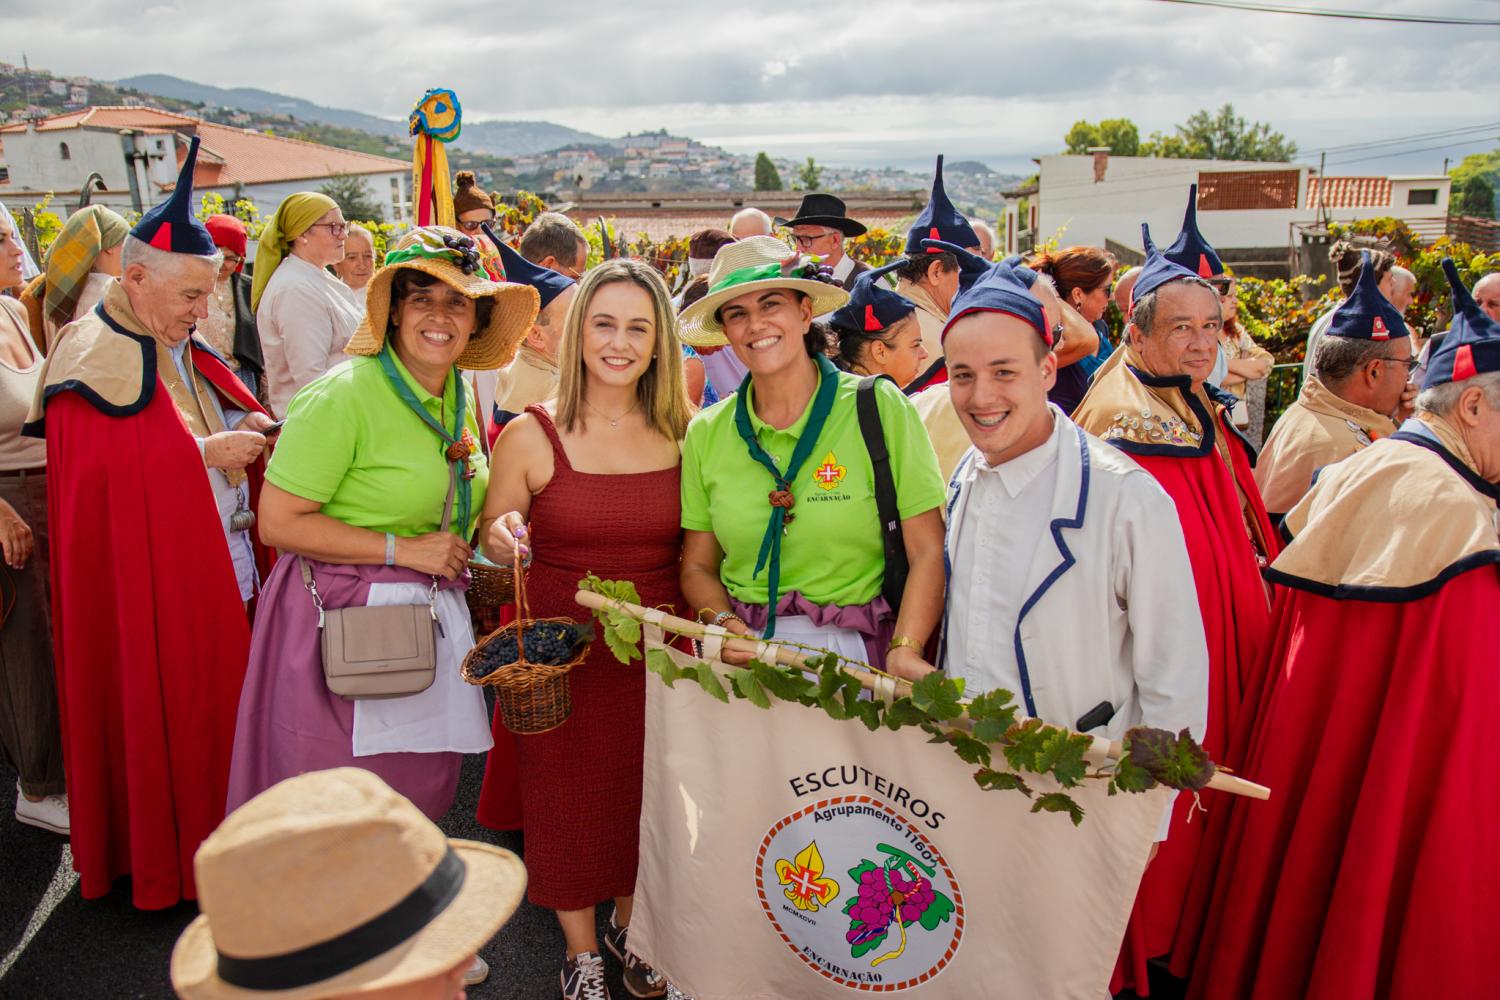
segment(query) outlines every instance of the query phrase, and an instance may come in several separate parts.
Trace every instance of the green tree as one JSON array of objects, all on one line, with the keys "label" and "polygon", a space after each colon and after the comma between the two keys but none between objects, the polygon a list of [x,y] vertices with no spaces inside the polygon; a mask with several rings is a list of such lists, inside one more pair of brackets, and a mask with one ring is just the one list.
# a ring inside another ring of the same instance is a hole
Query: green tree
[{"label": "green tree", "polygon": [[1141,153],[1160,157],[1287,162],[1296,156],[1297,146],[1281,133],[1273,131],[1268,124],[1260,122],[1250,123],[1235,114],[1232,104],[1226,104],[1216,112],[1201,110],[1193,114],[1170,135],[1155,131],[1141,148]]},{"label": "green tree", "polygon": [[797,183],[802,190],[815,191],[820,188],[823,168],[816,163],[813,157],[809,156],[806,161],[799,169]]},{"label": "green tree", "polygon": [[759,152],[756,158],[754,170],[754,187],[756,191],[779,191],[783,189],[783,184],[778,171],[768,155],[764,152]]},{"label": "green tree", "polygon": [[1127,118],[1103,119],[1096,124],[1082,119],[1075,123],[1065,136],[1068,154],[1083,154],[1091,147],[1108,147],[1113,155],[1134,156],[1140,153],[1140,139],[1138,127]]},{"label": "green tree", "polygon": [[368,190],[361,176],[348,174],[335,174],[319,188],[320,193],[332,198],[339,206],[345,219],[379,222],[384,220],[383,207]]},{"label": "green tree", "polygon": [[1489,152],[1471,154],[1448,173],[1453,181],[1449,211],[1453,214],[1492,218],[1496,217],[1496,192],[1500,187],[1500,148]]}]

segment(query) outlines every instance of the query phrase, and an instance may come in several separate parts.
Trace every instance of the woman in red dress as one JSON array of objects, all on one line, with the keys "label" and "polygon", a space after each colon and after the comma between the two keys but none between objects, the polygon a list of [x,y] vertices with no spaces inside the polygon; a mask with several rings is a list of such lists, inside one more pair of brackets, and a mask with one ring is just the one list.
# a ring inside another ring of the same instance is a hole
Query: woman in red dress
[{"label": "woman in red dress", "polygon": [[[587,273],[567,317],[560,352],[560,385],[556,401],[529,407],[497,440],[480,536],[488,558],[509,565],[517,548],[532,561],[525,577],[533,616],[589,618],[573,599],[580,579],[589,573],[636,583],[643,605],[683,607],[678,582],[681,549],[679,444],[690,416],[674,319],[666,286],[648,264],[614,259]],[[667,991],[666,979],[627,951],[626,940],[636,878],[644,734],[645,671],[640,663],[621,665],[601,640],[570,676],[572,711],[566,723],[546,733],[516,737],[530,900],[557,912],[568,950],[562,973],[563,997],[607,997],[595,933],[595,904],[611,899],[615,904],[605,942],[623,964],[625,986],[635,997],[659,997]],[[504,775],[486,773],[486,783],[504,781]]]}]

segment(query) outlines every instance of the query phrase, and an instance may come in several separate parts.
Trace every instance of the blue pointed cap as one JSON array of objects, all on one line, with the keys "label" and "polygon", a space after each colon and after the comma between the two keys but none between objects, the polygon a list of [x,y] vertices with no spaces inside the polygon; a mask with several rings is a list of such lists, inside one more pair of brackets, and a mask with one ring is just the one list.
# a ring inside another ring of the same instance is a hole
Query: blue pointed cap
[{"label": "blue pointed cap", "polygon": [[909,255],[942,252],[929,249],[924,250],[923,240],[940,240],[965,248],[974,248],[980,246],[980,241],[969,222],[953,205],[946,195],[943,178],[943,156],[939,154],[930,198],[910,229],[904,251]]},{"label": "blue pointed cap", "polygon": [[1142,223],[1142,239],[1146,254],[1146,261],[1132,289],[1132,303],[1170,282],[1184,278],[1197,278],[1199,275],[1163,254],[1155,245],[1150,235],[1148,224]]},{"label": "blue pointed cap", "polygon": [[130,235],[154,247],[168,252],[201,256],[214,256],[220,252],[207,228],[196,216],[193,210],[193,176],[200,139],[193,136],[175,187],[168,200],[155,206],[145,213],[131,231]]},{"label": "blue pointed cap", "polygon": [[1163,252],[1163,256],[1200,277],[1207,279],[1222,276],[1225,272],[1225,268],[1218,254],[1200,233],[1197,225],[1196,204],[1198,187],[1196,183],[1191,185],[1182,228],[1176,240]]},{"label": "blue pointed cap", "polygon": [[899,259],[880,268],[863,272],[856,277],[850,292],[849,301],[830,316],[829,323],[834,329],[874,333],[884,330],[915,311],[916,305],[912,301],[890,289],[881,278],[905,263],[904,259]]},{"label": "blue pointed cap", "polygon": [[1450,331],[1430,358],[1423,384],[1424,389],[1451,382],[1461,381],[1482,374],[1500,371],[1500,324],[1493,320],[1478,306],[1467,287],[1463,283],[1451,258],[1444,258],[1442,265],[1451,287],[1454,315]]},{"label": "blue pointed cap", "polygon": [[939,241],[924,240],[922,249],[927,252],[951,252],[958,258],[960,267],[960,289],[953,302],[942,334],[944,338],[955,322],[964,316],[976,312],[999,312],[1020,318],[1034,327],[1047,345],[1051,347],[1052,339],[1042,304],[1028,290],[1036,279],[1035,273],[1018,263],[1020,258],[1014,257],[1000,263],[991,263],[955,245]]},{"label": "blue pointed cap", "polygon": [[1371,262],[1371,254],[1367,250],[1361,252],[1361,272],[1354,290],[1350,297],[1336,309],[1327,332],[1329,336],[1381,341],[1408,336],[1409,331],[1403,317],[1380,291]]},{"label": "blue pointed cap", "polygon": [[537,290],[541,299],[539,309],[544,309],[559,295],[576,283],[573,279],[551,269],[531,262],[514,250],[496,235],[488,224],[482,224],[483,232],[497,248],[504,268],[505,280],[509,282],[529,285]]}]

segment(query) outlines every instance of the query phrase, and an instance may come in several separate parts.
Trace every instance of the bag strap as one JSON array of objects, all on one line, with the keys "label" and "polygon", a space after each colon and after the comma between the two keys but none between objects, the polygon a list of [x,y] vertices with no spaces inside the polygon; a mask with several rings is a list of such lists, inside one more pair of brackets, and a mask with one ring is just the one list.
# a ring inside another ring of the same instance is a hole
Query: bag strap
[{"label": "bag strap", "polygon": [[445,501],[439,532],[449,531],[457,487],[458,469],[458,463],[449,461],[450,483]]},{"label": "bag strap", "polygon": [[880,520],[885,559],[885,570],[882,593],[894,612],[898,610],[909,569],[899,511],[899,505],[881,420],[876,392],[877,382],[883,378],[896,383],[887,376],[868,376],[860,380],[856,394],[857,410],[861,434],[872,462],[876,503]]}]

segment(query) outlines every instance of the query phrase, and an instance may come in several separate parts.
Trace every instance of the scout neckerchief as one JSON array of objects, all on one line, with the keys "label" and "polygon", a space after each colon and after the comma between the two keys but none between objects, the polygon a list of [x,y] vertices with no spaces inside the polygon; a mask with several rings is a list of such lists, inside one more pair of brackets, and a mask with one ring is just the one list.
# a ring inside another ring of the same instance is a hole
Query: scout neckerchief
[{"label": "scout neckerchief", "polygon": [[754,576],[769,564],[768,581],[768,606],[765,638],[773,638],[779,592],[780,552],[785,526],[794,516],[789,512],[795,501],[792,487],[801,468],[813,450],[829,416],[838,385],[837,370],[827,358],[818,355],[816,360],[820,374],[820,382],[813,399],[810,415],[796,445],[784,475],[777,468],[775,463],[760,444],[751,424],[747,400],[752,382],[752,376],[747,374],[738,391],[735,414],[736,427],[751,456],[771,473],[776,487],[768,496],[772,511],[755,566]]},{"label": "scout neckerchief", "polygon": [[462,538],[468,531],[472,498],[471,481],[474,474],[468,462],[472,446],[465,433],[466,405],[466,392],[455,367],[452,372],[456,401],[453,427],[451,431],[444,428],[419,401],[411,388],[398,371],[387,343],[378,355],[381,366],[390,384],[410,410],[421,418],[426,425],[435,432],[446,445],[445,459],[458,467],[455,514],[451,524]]}]

